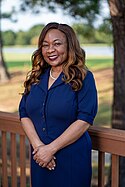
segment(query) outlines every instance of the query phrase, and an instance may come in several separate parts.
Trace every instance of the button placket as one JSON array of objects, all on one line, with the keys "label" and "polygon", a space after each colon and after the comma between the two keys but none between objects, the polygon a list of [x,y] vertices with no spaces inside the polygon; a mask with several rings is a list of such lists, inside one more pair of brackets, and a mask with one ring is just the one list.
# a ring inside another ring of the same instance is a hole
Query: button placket
[{"label": "button placket", "polygon": [[43,132],[47,130],[46,129],[44,126],[42,129]]},{"label": "button placket", "polygon": [[45,132],[46,132],[46,128],[45,119],[45,104],[46,96],[45,98],[42,105],[42,118],[43,124],[42,131]]}]

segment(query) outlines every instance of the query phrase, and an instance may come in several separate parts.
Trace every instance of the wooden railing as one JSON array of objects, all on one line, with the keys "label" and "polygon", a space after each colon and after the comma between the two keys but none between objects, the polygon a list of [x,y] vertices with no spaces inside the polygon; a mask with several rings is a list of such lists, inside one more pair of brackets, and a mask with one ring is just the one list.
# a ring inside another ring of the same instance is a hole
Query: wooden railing
[{"label": "wooden railing", "polygon": [[[11,182],[11,185],[9,186],[15,187],[19,186],[22,187],[26,187],[26,143],[25,138],[26,140],[25,134],[20,124],[20,122],[17,115],[1,112],[0,113],[0,122],[1,140],[2,148],[1,153],[2,151],[2,157],[0,158],[2,167],[2,187],[8,187]],[[11,176],[9,181],[9,177],[7,176]],[[9,150],[9,154],[8,152]],[[18,178],[18,182],[17,180]]]},{"label": "wooden railing", "polygon": [[[0,169],[0,174],[2,174],[1,181],[1,187],[8,187],[10,182],[12,187],[16,187],[18,186],[22,187],[26,187],[26,176],[30,174],[28,170],[29,166],[29,161],[27,164],[26,160],[27,149],[28,145],[26,141],[24,140],[26,139],[25,134],[20,124],[20,122],[17,115],[12,114],[3,112],[0,112],[0,134],[1,132],[0,139],[1,137],[0,145],[1,143],[0,148],[2,148],[2,150],[0,150],[0,168],[2,167],[1,171]],[[89,130],[90,135],[92,139],[92,141],[93,149],[98,151],[98,187],[104,187],[104,181],[105,173],[104,175],[105,161],[105,153],[111,153],[112,160],[111,175],[111,180],[112,182],[111,187],[119,187],[119,156],[125,156],[125,131],[106,128],[101,128],[93,126]],[[10,180],[9,178],[10,175]]]}]

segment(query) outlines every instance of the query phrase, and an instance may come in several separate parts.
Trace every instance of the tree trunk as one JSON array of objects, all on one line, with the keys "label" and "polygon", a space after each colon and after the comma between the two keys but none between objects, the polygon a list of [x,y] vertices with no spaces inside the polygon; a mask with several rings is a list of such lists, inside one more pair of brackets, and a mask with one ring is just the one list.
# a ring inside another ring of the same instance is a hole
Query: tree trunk
[{"label": "tree trunk", "polygon": [[6,65],[3,57],[3,53],[2,49],[3,49],[2,41],[2,37],[1,24],[2,13],[1,12],[1,2],[3,1],[0,0],[0,82],[5,82],[9,80],[10,78],[10,76],[7,70],[7,66]]},{"label": "tree trunk", "polygon": [[[113,40],[114,48],[114,92],[113,96],[112,115],[112,128],[121,129],[125,130],[125,1],[123,0],[109,0],[110,13],[111,15],[113,30],[113,36],[114,42]],[[125,187],[125,158],[121,157],[120,160],[120,182],[119,186],[121,187]],[[109,178],[108,185],[106,186],[111,186],[109,181],[111,180]]]},{"label": "tree trunk", "polygon": [[2,48],[2,42],[0,38],[0,82],[5,82],[9,80],[10,78],[10,76],[7,70],[7,68],[3,57]]}]

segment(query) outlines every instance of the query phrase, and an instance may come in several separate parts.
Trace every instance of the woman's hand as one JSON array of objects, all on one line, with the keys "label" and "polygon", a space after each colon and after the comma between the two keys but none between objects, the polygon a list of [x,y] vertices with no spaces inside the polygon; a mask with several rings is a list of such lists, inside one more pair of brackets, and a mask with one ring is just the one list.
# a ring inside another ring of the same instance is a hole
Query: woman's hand
[{"label": "woman's hand", "polygon": [[55,162],[55,158],[53,154],[53,152],[50,146],[48,145],[42,145],[38,146],[38,147],[34,149],[33,154],[34,154],[33,158],[39,165],[43,167],[47,167],[49,170],[54,169],[56,165]]},{"label": "woman's hand", "polygon": [[48,168],[50,170],[54,170],[56,166],[55,160],[56,158],[55,157],[47,164],[46,168]]}]

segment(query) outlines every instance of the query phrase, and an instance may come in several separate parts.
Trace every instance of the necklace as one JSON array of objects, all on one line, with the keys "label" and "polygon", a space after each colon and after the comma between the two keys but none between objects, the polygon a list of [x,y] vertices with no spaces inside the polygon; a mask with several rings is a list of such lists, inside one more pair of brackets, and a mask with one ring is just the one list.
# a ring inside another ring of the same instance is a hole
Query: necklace
[{"label": "necklace", "polygon": [[50,69],[50,77],[54,80],[58,79],[54,77],[52,75],[52,69]]}]

